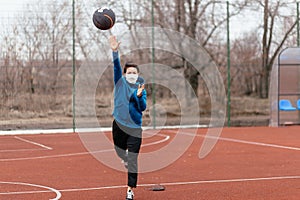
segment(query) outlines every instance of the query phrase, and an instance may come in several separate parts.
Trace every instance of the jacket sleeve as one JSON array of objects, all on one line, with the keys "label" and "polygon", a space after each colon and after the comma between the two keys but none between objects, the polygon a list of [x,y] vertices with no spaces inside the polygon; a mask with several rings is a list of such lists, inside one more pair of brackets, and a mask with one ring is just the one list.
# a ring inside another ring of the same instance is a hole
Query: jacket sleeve
[{"label": "jacket sleeve", "polygon": [[141,111],[147,110],[146,109],[147,105],[147,94],[146,90],[143,90],[142,92],[142,96],[140,97],[138,97]]},{"label": "jacket sleeve", "polygon": [[147,103],[147,95],[146,90],[144,90],[142,91],[142,95],[139,97],[137,97],[137,89],[134,93],[134,96],[136,100],[138,107],[138,108],[142,113],[145,109],[146,111]]},{"label": "jacket sleeve", "polygon": [[116,85],[122,76],[122,70],[120,62],[119,55],[118,51],[113,51],[113,55],[114,71],[114,84]]}]

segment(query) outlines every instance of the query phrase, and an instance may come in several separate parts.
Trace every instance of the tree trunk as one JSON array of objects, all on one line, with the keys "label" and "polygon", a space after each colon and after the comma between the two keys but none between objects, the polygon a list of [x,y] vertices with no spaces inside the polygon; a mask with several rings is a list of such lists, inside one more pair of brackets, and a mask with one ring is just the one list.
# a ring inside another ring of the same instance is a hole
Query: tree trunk
[{"label": "tree trunk", "polygon": [[262,43],[263,48],[262,61],[262,75],[261,79],[260,96],[262,98],[267,98],[268,96],[268,66],[267,68],[268,62],[268,53],[269,55],[267,43],[268,27],[268,0],[265,0],[264,13],[264,27]]}]

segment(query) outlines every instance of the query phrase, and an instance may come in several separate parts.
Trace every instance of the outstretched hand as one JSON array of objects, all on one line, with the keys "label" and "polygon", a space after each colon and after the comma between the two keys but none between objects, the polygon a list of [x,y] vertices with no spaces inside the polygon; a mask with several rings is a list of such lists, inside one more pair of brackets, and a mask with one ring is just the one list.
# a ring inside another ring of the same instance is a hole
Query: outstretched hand
[{"label": "outstretched hand", "polygon": [[109,40],[110,46],[113,51],[117,51],[121,42],[118,42],[116,38],[116,36],[112,35],[109,37]]},{"label": "outstretched hand", "polygon": [[137,95],[139,97],[143,96],[142,95],[142,91],[144,90],[145,86],[143,83],[141,86],[141,84],[138,86]]}]

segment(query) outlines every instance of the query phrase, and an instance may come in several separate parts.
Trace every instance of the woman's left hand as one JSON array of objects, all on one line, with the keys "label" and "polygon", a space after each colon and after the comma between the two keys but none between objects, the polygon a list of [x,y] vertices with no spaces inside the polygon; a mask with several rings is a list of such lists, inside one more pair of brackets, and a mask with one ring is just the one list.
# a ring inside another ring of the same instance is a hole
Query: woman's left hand
[{"label": "woman's left hand", "polygon": [[139,97],[143,96],[142,95],[142,91],[143,91],[145,87],[143,83],[141,86],[141,84],[138,86],[137,95]]}]

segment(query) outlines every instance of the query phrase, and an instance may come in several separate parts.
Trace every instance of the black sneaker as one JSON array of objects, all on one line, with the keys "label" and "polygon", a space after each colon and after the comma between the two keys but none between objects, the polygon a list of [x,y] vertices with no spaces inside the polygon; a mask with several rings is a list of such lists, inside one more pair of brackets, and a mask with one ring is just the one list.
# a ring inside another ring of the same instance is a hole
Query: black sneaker
[{"label": "black sneaker", "polygon": [[132,190],[131,190],[127,191],[127,193],[126,200],[133,200],[134,194]]}]

